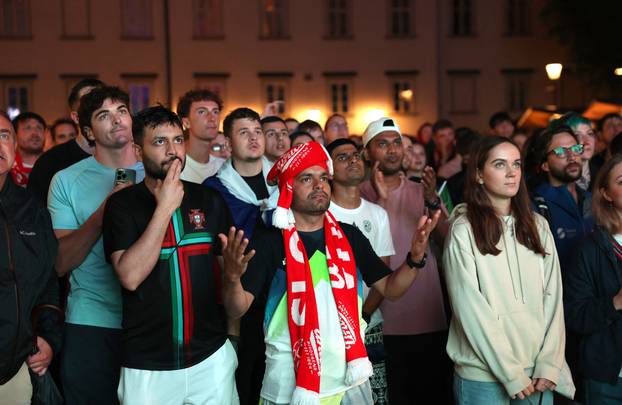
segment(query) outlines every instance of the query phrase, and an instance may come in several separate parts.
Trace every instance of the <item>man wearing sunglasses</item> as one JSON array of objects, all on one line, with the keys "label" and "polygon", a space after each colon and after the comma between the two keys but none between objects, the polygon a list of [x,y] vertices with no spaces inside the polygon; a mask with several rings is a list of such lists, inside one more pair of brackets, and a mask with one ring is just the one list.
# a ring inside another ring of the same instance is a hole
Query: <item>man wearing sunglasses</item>
[{"label": "man wearing sunglasses", "polygon": [[563,271],[575,245],[591,232],[593,225],[591,210],[591,193],[576,186],[576,180],[580,178],[582,173],[582,163],[581,158],[584,148],[569,126],[559,125],[545,130],[536,141],[538,144],[536,149],[541,153],[540,166],[541,173],[544,181],[533,190],[534,202],[548,219],[555,240],[555,244],[560,258],[561,267]]}]

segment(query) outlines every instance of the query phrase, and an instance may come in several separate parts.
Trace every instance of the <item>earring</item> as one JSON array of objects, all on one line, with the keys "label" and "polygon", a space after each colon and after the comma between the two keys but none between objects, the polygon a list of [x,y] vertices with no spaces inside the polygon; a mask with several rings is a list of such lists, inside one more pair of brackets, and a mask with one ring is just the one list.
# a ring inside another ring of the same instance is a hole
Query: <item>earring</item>
[{"label": "earring", "polygon": [[483,178],[482,180],[481,177],[478,181],[479,184],[482,185],[484,184]]}]

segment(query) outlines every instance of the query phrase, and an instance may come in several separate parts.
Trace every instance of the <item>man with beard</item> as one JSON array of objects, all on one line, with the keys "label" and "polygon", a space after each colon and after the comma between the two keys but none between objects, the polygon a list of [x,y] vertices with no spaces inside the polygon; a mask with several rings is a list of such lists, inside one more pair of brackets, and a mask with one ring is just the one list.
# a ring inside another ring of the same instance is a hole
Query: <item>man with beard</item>
[{"label": "man with beard", "polygon": [[228,232],[231,222],[225,202],[215,191],[197,184],[180,180],[185,161],[185,145],[181,121],[175,113],[161,106],[154,106],[139,112],[133,119],[134,141],[144,164],[145,178],[143,182],[114,194],[109,198],[104,215],[104,242],[106,257],[112,264],[122,286],[123,314],[121,373],[118,393],[121,404],[141,404],[200,403],[231,404],[235,394],[234,374],[237,363],[234,349],[227,339],[225,310],[220,301],[220,275],[213,263],[221,254],[221,246],[217,234]]},{"label": "man with beard", "polygon": [[[216,175],[207,179],[203,184],[218,191],[225,200],[230,211],[235,227],[244,231],[246,237],[250,238],[257,227],[270,226],[272,213],[276,207],[279,193],[277,187],[268,185],[266,179],[272,165],[264,155],[266,140],[261,126],[259,114],[249,108],[238,108],[225,117],[223,124],[224,133],[229,141],[232,150],[231,158],[225,162]],[[239,365],[236,375],[239,396],[241,405],[258,403],[265,363],[262,324],[264,298],[260,297],[241,320],[232,320],[229,324],[229,333],[235,342],[240,337],[238,352]]]},{"label": "man with beard", "polygon": [[78,114],[83,135],[91,142],[95,143],[94,156],[82,160],[57,173],[52,180],[48,201],[48,207],[59,246],[55,267],[59,276],[69,274],[70,289],[67,301],[65,330],[61,363],[61,378],[67,403],[74,404],[113,404],[117,402],[117,390],[120,366],[121,322],[121,291],[113,270],[104,258],[102,236],[102,223],[105,204],[109,195],[129,184],[115,184],[117,168],[134,170],[138,181],[142,180],[144,172],[142,163],[137,162],[132,140],[132,120],[128,106],[129,96],[117,87],[101,87],[93,90],[81,98]]},{"label": "man with beard", "polygon": [[430,218],[422,216],[412,230],[410,247],[402,259],[402,265],[393,273],[375,254],[368,241],[355,227],[337,221],[328,209],[331,194],[329,179],[332,172],[332,162],[324,147],[314,141],[292,148],[276,162],[268,177],[269,181],[277,182],[280,190],[278,206],[273,218],[273,224],[280,229],[257,230],[247,256],[242,255],[247,242],[242,240],[243,233],[230,231],[228,239],[223,236],[225,265],[224,289],[225,303],[229,316],[238,317],[246,311],[256,297],[268,291],[268,303],[265,310],[264,326],[266,333],[266,368],[261,395],[263,404],[345,404],[367,405],[373,403],[368,378],[373,372],[362,339],[365,324],[361,318],[362,290],[358,285],[363,281],[388,299],[397,300],[421,273],[424,266],[428,236],[438,221],[439,213]]},{"label": "man with beard", "polygon": [[207,178],[214,175],[226,160],[212,155],[211,145],[218,135],[218,131],[220,123],[220,116],[223,106],[221,98],[216,94],[208,90],[191,90],[181,97],[176,108],[187,134],[186,157],[186,165],[181,177],[184,180],[200,184]]},{"label": "man with beard", "polygon": [[[384,341],[386,356],[387,379],[391,404],[410,404],[415,399],[424,398],[430,391],[438,394],[438,403],[449,402],[451,371],[451,363],[445,352],[448,325],[435,255],[429,249],[424,270],[420,274],[417,280],[399,301],[393,302],[384,301],[381,305],[383,317]],[[440,211],[440,219],[433,236],[439,246],[443,246],[443,240],[448,230],[446,214],[436,190],[436,178],[432,168],[426,167],[423,172],[421,183],[410,181],[401,173],[404,152],[400,130],[393,119],[384,117],[370,123],[363,136],[365,156],[373,166],[371,179],[361,185],[361,194],[364,198],[376,203],[387,210],[396,254],[390,258],[390,267],[395,270],[401,265],[410,248],[409,242],[416,225],[425,212]]]},{"label": "man with beard", "polygon": [[15,161],[11,170],[11,175],[15,184],[23,187],[27,186],[29,177],[34,165],[38,158],[42,155],[45,142],[45,136],[46,124],[44,120],[40,115],[30,112],[23,112],[13,119],[12,123],[16,131],[17,141],[17,152],[15,157]]},{"label": "man with beard", "polygon": [[290,148],[290,141],[288,129],[284,120],[277,116],[269,116],[261,119],[261,124],[265,137],[265,155],[271,162],[275,161]]},{"label": "man with beard", "polygon": [[562,271],[568,265],[568,261],[572,256],[574,246],[590,233],[593,227],[593,221],[591,211],[591,193],[578,187],[576,181],[582,176],[582,166],[581,157],[585,147],[580,143],[570,127],[563,125],[553,125],[541,133],[536,140],[535,150],[540,152],[540,169],[546,179],[532,191],[534,202],[540,211],[548,220],[554,237]]},{"label": "man with beard", "polygon": [[[334,175],[331,184],[332,188],[331,201],[329,209],[338,221],[355,226],[367,237],[375,253],[388,265],[390,256],[395,255],[387,212],[382,207],[361,198],[359,186],[365,180],[365,170],[363,160],[356,144],[351,139],[337,139],[328,145],[327,149],[333,162]],[[363,295],[365,300],[362,307],[362,315],[367,324],[365,332],[365,342],[370,360],[373,366],[374,373],[370,381],[376,405],[388,403],[387,392],[386,371],[385,367],[382,322],[382,316],[378,308],[382,300],[382,296],[375,290],[364,286]]]}]

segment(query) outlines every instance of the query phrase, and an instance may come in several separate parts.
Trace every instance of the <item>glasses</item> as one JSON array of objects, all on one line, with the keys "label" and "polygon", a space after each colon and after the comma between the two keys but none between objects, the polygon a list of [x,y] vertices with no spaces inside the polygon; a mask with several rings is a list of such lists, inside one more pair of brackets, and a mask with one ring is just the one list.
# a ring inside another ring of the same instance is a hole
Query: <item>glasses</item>
[{"label": "glasses", "polygon": [[555,154],[555,156],[561,159],[566,158],[569,156],[570,152],[577,155],[581,155],[583,153],[584,149],[584,145],[582,144],[575,144],[575,145],[568,147],[557,147],[548,152],[548,154],[553,153]]}]

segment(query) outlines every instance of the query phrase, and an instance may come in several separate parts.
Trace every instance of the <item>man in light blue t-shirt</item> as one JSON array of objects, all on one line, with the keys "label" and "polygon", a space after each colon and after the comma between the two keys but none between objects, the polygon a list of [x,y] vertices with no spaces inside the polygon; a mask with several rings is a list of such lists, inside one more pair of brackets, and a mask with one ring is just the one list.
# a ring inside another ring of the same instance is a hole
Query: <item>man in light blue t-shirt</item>
[{"label": "man in light blue t-shirt", "polygon": [[116,168],[134,169],[137,183],[144,178],[143,164],[137,161],[133,147],[132,126],[128,95],[117,87],[102,87],[94,90],[82,97],[78,113],[80,126],[86,138],[95,145],[95,154],[57,173],[51,183],[48,199],[48,208],[51,214],[54,231],[59,241],[58,255],[55,266],[59,276],[69,273],[70,287],[67,304],[66,323],[61,361],[61,378],[67,403],[86,404],[114,404],[118,402],[116,394],[120,370],[121,304],[121,290],[114,272],[105,259],[102,240],[102,221],[105,204],[109,195],[131,183],[116,183]]}]

